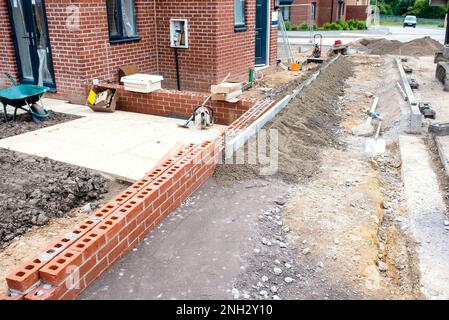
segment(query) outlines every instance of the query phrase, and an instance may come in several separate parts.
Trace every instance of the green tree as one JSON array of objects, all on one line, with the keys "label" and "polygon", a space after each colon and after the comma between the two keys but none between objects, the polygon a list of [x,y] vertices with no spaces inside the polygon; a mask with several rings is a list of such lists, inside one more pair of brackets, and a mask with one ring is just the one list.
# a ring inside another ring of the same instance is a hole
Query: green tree
[{"label": "green tree", "polygon": [[417,17],[426,18],[433,18],[435,19],[444,18],[447,11],[445,7],[439,6],[430,6],[428,0],[416,0],[413,5],[409,7],[406,13],[412,15],[416,15]]}]

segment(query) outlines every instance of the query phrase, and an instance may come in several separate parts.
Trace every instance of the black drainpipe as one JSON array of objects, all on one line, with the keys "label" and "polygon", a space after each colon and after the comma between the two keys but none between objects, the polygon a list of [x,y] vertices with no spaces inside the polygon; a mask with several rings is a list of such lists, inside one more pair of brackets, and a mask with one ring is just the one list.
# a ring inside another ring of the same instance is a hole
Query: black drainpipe
[{"label": "black drainpipe", "polygon": [[176,68],[176,72],[177,86],[177,90],[180,91],[181,91],[180,75],[179,64],[179,59],[178,48],[175,48],[175,52]]},{"label": "black drainpipe", "polygon": [[334,7],[334,0],[332,0],[331,13],[330,23],[334,22],[333,21],[333,17]]}]

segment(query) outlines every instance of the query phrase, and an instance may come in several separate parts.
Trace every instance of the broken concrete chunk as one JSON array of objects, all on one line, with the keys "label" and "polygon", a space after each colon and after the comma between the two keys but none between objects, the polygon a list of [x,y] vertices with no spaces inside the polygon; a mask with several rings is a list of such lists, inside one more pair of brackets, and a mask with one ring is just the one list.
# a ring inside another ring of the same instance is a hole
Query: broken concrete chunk
[{"label": "broken concrete chunk", "polygon": [[277,267],[276,266],[273,270],[273,271],[276,275],[280,275],[282,273],[282,269],[281,269]]},{"label": "broken concrete chunk", "polygon": [[374,133],[374,127],[370,124],[365,123],[358,126],[353,127],[352,130],[352,134],[356,136],[360,136],[367,137],[372,136]]},{"label": "broken concrete chunk", "polygon": [[378,265],[379,271],[384,272],[386,272],[388,270],[388,266],[385,262],[381,261],[378,261]]}]

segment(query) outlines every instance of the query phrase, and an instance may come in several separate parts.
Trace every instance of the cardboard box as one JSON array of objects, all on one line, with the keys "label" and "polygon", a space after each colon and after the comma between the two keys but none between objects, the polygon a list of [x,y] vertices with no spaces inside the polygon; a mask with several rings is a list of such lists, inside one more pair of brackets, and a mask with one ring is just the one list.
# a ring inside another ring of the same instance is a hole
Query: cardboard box
[{"label": "cardboard box", "polygon": [[119,67],[118,75],[119,77],[119,83],[123,85],[123,83],[121,80],[123,77],[135,74],[139,72],[138,67],[134,64],[128,64],[130,65],[126,65]]},{"label": "cardboard box", "polygon": [[[114,112],[116,108],[118,97],[116,91],[117,90],[113,88],[104,87],[98,86],[92,86],[91,91],[96,95],[94,104],[91,103],[92,99],[88,99],[91,100],[87,102],[88,106],[94,111],[99,112]],[[107,97],[112,94],[112,98]],[[93,96],[89,93],[90,98]]]},{"label": "cardboard box", "polygon": [[238,90],[231,93],[216,93],[212,94],[212,100],[217,101],[224,101],[232,103],[238,102],[240,99],[237,98],[242,94],[242,90]]},{"label": "cardboard box", "polygon": [[218,85],[212,85],[211,88],[211,93],[213,94],[217,94],[222,93],[226,94],[241,90],[242,90],[242,83],[224,82]]}]

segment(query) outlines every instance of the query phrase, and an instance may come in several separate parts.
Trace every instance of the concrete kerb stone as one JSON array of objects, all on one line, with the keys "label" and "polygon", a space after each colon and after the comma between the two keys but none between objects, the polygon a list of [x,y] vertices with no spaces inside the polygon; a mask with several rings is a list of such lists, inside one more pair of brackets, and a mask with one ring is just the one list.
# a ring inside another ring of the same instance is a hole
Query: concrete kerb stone
[{"label": "concrete kerb stone", "polygon": [[410,133],[420,133],[423,121],[423,117],[420,111],[413,92],[411,88],[407,77],[401,62],[399,58],[397,58],[396,61],[400,75],[401,80],[402,84],[402,88],[405,92],[410,108],[410,125],[409,129]]}]

